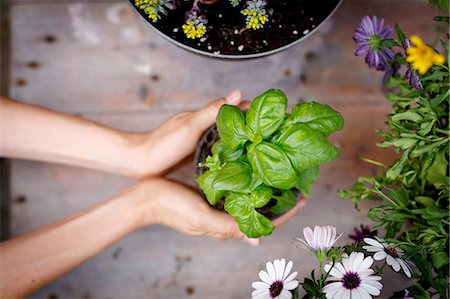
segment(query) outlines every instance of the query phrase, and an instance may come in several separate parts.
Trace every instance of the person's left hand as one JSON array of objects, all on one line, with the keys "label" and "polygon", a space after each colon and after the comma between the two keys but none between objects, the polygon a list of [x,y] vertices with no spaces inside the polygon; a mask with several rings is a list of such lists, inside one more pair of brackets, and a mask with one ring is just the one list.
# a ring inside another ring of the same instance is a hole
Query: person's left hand
[{"label": "person's left hand", "polygon": [[241,93],[237,89],[225,97],[214,101],[196,111],[179,113],[174,116],[152,131],[143,135],[142,141],[138,148],[138,155],[135,163],[138,168],[137,176],[141,178],[156,176],[161,175],[194,152],[203,133],[214,123],[220,107],[224,104],[239,105],[241,101]]}]

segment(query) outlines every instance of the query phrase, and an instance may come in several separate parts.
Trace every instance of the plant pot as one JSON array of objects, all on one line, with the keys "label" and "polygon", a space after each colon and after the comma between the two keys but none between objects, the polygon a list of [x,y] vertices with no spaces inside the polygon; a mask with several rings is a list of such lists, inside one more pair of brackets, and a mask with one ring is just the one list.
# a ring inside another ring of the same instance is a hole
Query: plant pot
[{"label": "plant pot", "polygon": [[[214,124],[206,130],[199,142],[198,146],[195,153],[194,162],[194,166],[196,175],[199,176],[208,170],[204,167],[198,167],[199,163],[203,163],[208,156],[212,154],[211,149],[215,142],[219,139],[219,134],[216,125]],[[263,215],[269,219],[273,220],[279,217],[284,214],[276,214],[271,211],[271,207],[272,207],[276,204],[276,200],[272,198],[265,206],[256,210]],[[223,197],[212,207],[221,211],[225,211],[224,206],[225,201]],[[301,192],[295,189],[294,190],[295,194],[298,202],[302,196]],[[205,195],[202,190],[198,188],[199,191],[202,195],[206,202],[208,202]]]},{"label": "plant pot", "polygon": [[264,27],[256,30],[246,28],[245,17],[241,14],[245,0],[238,7],[234,7],[226,0],[208,1],[204,0],[199,4],[200,14],[208,20],[206,27],[206,34],[200,38],[192,39],[187,38],[183,31],[182,27],[186,19],[186,12],[191,10],[193,1],[179,1],[176,7],[172,10],[167,9],[167,15],[161,15],[160,19],[153,23],[146,13],[135,4],[135,0],[129,0],[135,9],[146,21],[152,27],[163,36],[176,45],[193,52],[212,57],[237,59],[242,58],[254,58],[273,54],[286,49],[312,35],[335,11],[343,0],[319,0],[315,1],[307,0],[288,1],[276,0],[268,0],[265,8],[267,12],[268,20]]}]

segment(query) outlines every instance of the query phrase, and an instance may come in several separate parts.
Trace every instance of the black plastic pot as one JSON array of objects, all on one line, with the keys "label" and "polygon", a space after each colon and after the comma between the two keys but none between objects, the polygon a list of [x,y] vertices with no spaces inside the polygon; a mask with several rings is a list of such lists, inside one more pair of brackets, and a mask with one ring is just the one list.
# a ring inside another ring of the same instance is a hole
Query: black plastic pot
[{"label": "black plastic pot", "polygon": [[[213,125],[207,129],[200,140],[197,148],[195,153],[194,162],[194,167],[196,175],[199,176],[208,170],[204,167],[199,167],[199,164],[203,164],[207,157],[212,154],[211,150],[213,145],[219,138],[219,136],[216,125]],[[268,219],[273,220],[279,217],[284,214],[276,214],[271,211],[271,207],[273,207],[276,203],[276,199],[271,199],[268,204],[261,208],[256,210],[268,218]],[[212,207],[220,211],[224,211],[224,198],[222,198]],[[297,203],[302,196],[301,192],[295,189],[295,193],[297,197]],[[198,190],[202,195],[206,202],[206,197],[201,189]]]},{"label": "black plastic pot", "polygon": [[159,33],[176,45],[193,52],[211,57],[237,59],[261,57],[282,51],[298,43],[318,30],[325,21],[336,11],[342,0],[268,0],[266,8],[269,15],[269,22],[265,24],[263,28],[257,30],[245,29],[245,19],[240,12],[244,6],[233,8],[227,0],[219,0],[212,4],[200,4],[201,13],[208,18],[207,31],[204,37],[199,39],[187,39],[183,32],[182,27],[184,23],[186,11],[189,11],[192,5],[192,1],[180,1],[175,10],[168,10],[168,14],[163,16],[155,23],[150,20],[143,10],[136,7],[134,0],[129,0],[135,9],[146,21],[152,27]]}]

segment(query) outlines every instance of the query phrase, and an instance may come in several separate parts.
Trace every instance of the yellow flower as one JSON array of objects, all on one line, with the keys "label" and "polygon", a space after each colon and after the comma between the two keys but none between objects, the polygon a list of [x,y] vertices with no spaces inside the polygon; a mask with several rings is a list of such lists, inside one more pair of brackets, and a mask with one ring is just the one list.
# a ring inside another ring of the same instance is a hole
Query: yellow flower
[{"label": "yellow flower", "polygon": [[187,21],[182,27],[184,34],[185,32],[186,37],[192,39],[201,38],[206,32],[206,26],[202,23],[198,23],[196,26],[193,21]]},{"label": "yellow flower", "polygon": [[445,57],[436,52],[433,48],[425,44],[421,38],[415,35],[410,37],[410,40],[413,45],[406,49],[408,55],[406,61],[412,64],[413,68],[417,70],[422,75],[426,73],[433,64],[443,64],[445,61]]},{"label": "yellow flower", "polygon": [[158,11],[157,7],[159,4],[159,0],[135,0],[135,3],[137,7],[144,10],[144,11],[148,16],[148,18],[155,22],[158,20]]}]

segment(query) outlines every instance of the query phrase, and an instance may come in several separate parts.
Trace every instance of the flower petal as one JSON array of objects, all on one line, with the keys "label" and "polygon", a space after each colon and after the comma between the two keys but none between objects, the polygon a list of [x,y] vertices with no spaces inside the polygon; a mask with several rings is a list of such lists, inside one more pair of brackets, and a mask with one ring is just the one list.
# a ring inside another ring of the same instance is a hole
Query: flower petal
[{"label": "flower petal", "polygon": [[399,259],[397,259],[397,260],[401,266],[405,274],[408,278],[411,278],[411,272],[408,266],[403,260]]},{"label": "flower petal", "polygon": [[272,281],[275,281],[276,279],[275,269],[272,263],[271,262],[267,262],[266,264],[267,272],[269,276]]},{"label": "flower petal", "polygon": [[384,249],[384,246],[379,242],[378,241],[371,238],[365,238],[362,240],[366,243],[370,245]]},{"label": "flower petal", "polygon": [[291,299],[292,297],[292,293],[285,289],[283,289],[278,297],[280,299]]},{"label": "flower petal", "polygon": [[372,295],[376,296],[380,295],[380,292],[381,288],[377,288],[371,285],[363,283],[361,283],[360,287],[364,289],[367,292]]},{"label": "flower petal", "polygon": [[273,284],[273,280],[271,279],[266,271],[261,270],[259,273],[259,276],[262,281],[270,285],[272,282]]},{"label": "flower petal", "polygon": [[309,227],[305,227],[303,230],[303,234],[306,242],[307,242],[310,247],[315,248],[314,238],[314,234],[311,228]]},{"label": "flower petal", "polygon": [[297,280],[291,280],[293,281],[289,281],[289,282],[284,284],[284,288],[288,290],[292,290],[298,287],[299,283]]},{"label": "flower petal", "polygon": [[385,259],[387,257],[387,253],[383,251],[379,251],[377,252],[373,255],[373,259],[379,261]]},{"label": "flower petal", "polygon": [[269,289],[270,287],[271,286],[263,282],[257,281],[252,283],[252,287],[255,289]]},{"label": "flower petal", "polygon": [[292,269],[293,265],[293,262],[291,261],[290,260],[286,266],[282,279],[284,282],[286,278]]},{"label": "flower petal", "polygon": [[293,280],[297,276],[298,272],[293,272],[292,274],[287,277],[284,281],[284,283],[287,283]]},{"label": "flower petal", "polygon": [[326,295],[327,298],[335,298],[335,296],[334,296],[342,287],[343,289],[342,282],[334,282],[324,286],[323,291]]}]

